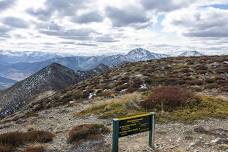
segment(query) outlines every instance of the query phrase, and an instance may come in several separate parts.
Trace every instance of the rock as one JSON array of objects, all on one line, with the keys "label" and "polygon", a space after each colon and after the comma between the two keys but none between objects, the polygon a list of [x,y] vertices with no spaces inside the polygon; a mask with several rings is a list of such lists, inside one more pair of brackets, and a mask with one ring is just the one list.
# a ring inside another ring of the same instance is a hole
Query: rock
[{"label": "rock", "polygon": [[194,131],[198,133],[203,133],[204,134],[209,132],[203,127],[201,126],[194,128]]},{"label": "rock", "polygon": [[69,101],[69,104],[74,104],[76,102],[74,101]]},{"label": "rock", "polygon": [[221,138],[217,138],[213,140],[212,139],[210,143],[213,143],[211,144],[216,143],[220,140],[220,139]]}]

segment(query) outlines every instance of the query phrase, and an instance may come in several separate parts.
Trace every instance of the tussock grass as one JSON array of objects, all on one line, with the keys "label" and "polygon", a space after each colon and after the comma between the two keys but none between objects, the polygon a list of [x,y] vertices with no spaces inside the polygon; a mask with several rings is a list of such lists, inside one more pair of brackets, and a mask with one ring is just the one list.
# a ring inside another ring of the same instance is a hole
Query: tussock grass
[{"label": "tussock grass", "polygon": [[98,137],[100,138],[103,134],[109,133],[111,131],[108,128],[103,125],[99,124],[85,124],[77,126],[76,126],[71,129],[68,134],[68,140],[67,138],[68,143],[77,143],[83,140],[90,139]]},{"label": "tussock grass", "polygon": [[148,97],[139,93],[132,93],[117,97],[117,98],[98,101],[89,106],[84,110],[78,113],[75,113],[75,116],[88,116],[93,114],[98,116],[100,118],[106,119],[125,116],[143,113],[147,111],[156,111],[156,118],[158,123],[177,122],[188,123],[192,123],[196,120],[206,119],[211,118],[216,118],[223,119],[228,117],[228,101],[216,97],[202,96],[197,96],[197,104],[192,104],[190,103],[184,106],[177,107],[171,110],[164,112],[161,111],[161,107],[156,109],[156,106],[150,109],[146,109],[140,106],[140,103],[147,99]]},{"label": "tussock grass", "polygon": [[136,92],[134,93],[128,94],[117,97],[113,99],[107,99],[95,102],[84,110],[78,113],[75,113],[75,116],[87,116],[93,114],[98,115],[99,118],[103,118],[104,119],[108,118],[119,117],[127,115],[132,115],[132,114],[144,112],[144,111],[139,105],[140,100],[142,100],[142,96],[141,93]]},{"label": "tussock grass", "polygon": [[46,131],[40,131],[32,130],[34,131],[22,132],[10,132],[2,134],[0,134],[0,152],[6,152],[10,151],[12,152],[19,146],[29,143],[37,143],[35,142],[41,143],[45,143],[50,142],[53,140],[54,136],[55,135],[51,133]]},{"label": "tussock grass", "polygon": [[157,116],[159,122],[166,123],[164,122],[175,121],[186,123],[192,123],[196,120],[212,118],[215,118],[224,119],[228,117],[228,101],[223,100],[219,98],[204,96],[200,96],[201,100],[199,104],[197,105],[190,105],[186,107],[177,109],[177,110],[163,114],[159,112]]}]

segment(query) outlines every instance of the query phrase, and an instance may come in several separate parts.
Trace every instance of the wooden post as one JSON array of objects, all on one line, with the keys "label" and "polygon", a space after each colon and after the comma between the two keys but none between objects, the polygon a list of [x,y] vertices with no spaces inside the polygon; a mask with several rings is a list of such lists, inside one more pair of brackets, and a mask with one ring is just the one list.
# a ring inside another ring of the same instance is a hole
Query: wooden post
[{"label": "wooden post", "polygon": [[155,127],[156,123],[155,114],[156,113],[152,112],[152,148],[155,148],[155,144],[154,146],[155,142]]},{"label": "wooden post", "polygon": [[153,112],[149,113],[151,114],[150,117],[150,125],[151,127],[149,131],[149,147],[154,148],[154,136],[155,122],[155,118],[154,120],[155,116],[155,113]]},{"label": "wooden post", "polygon": [[113,119],[113,128],[112,143],[112,152],[118,152],[118,147],[119,149],[118,143],[119,145],[119,123],[118,119]]}]

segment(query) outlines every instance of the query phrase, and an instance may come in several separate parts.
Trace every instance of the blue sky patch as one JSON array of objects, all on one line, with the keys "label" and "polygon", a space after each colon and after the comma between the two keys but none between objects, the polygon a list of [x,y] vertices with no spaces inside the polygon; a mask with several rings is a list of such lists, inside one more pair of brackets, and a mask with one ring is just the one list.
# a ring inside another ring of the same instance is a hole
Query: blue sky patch
[{"label": "blue sky patch", "polygon": [[211,7],[225,10],[228,10],[228,3],[224,3],[220,4],[214,4],[206,6],[204,7]]}]

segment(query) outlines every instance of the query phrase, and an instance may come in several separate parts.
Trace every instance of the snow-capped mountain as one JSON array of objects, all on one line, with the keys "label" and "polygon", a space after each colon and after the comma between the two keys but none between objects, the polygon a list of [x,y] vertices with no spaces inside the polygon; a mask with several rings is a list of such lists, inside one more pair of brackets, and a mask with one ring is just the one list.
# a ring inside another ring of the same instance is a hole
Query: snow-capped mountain
[{"label": "snow-capped mountain", "polygon": [[182,53],[178,56],[188,57],[195,56],[203,56],[205,55],[197,51],[186,51]]},{"label": "snow-capped mountain", "polygon": [[126,60],[133,62],[142,61],[154,59],[158,59],[168,57],[168,55],[162,54],[154,53],[142,48],[137,48],[135,49],[134,49],[128,53],[125,57],[128,59]]}]

